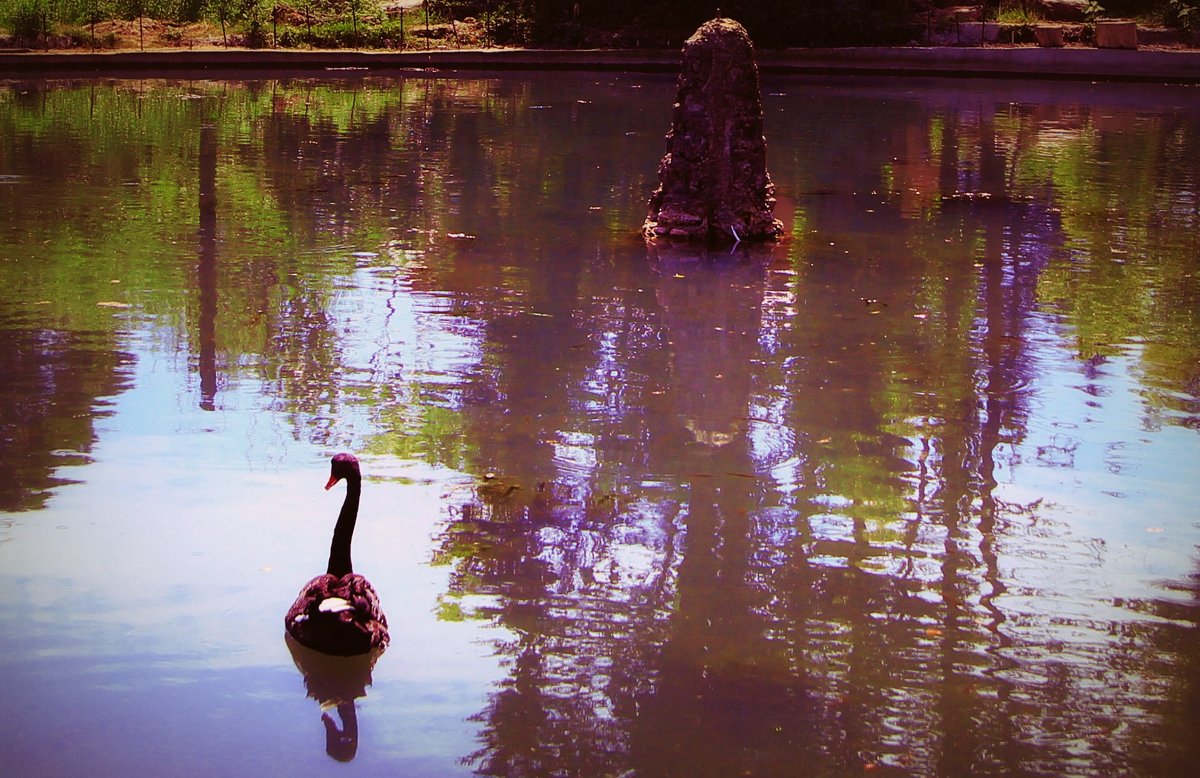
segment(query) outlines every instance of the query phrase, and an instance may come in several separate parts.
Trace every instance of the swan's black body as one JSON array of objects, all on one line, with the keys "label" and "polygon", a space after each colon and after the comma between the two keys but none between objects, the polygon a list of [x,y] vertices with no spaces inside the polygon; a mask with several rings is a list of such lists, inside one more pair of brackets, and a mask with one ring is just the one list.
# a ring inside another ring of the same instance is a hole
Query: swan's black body
[{"label": "swan's black body", "polygon": [[389,640],[386,619],[374,589],[364,577],[353,572],[351,556],[351,543],[358,512],[361,489],[361,476],[357,460],[351,454],[335,455],[331,464],[331,476],[325,488],[330,489],[338,480],[346,479],[347,492],[333,535],[327,572],[314,578],[303,587],[285,617],[285,629],[300,644],[323,653],[342,656],[362,654],[386,647]]}]

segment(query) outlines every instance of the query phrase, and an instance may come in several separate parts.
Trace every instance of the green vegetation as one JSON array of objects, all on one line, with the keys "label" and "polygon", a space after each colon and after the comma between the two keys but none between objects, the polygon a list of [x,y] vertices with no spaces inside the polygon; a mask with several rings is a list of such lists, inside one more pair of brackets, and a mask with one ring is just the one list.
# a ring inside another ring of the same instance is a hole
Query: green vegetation
[{"label": "green vegetation", "polygon": [[[1084,12],[1086,22],[1091,22],[1105,17],[1134,19],[1147,26],[1166,26],[1185,31],[1194,31],[1200,28],[1200,0],[1089,0]],[[993,12],[989,17],[1003,24],[1020,25],[1033,25],[1045,20],[1039,4],[1030,0],[1003,0],[993,7]]]},{"label": "green vegetation", "polygon": [[1166,23],[1183,30],[1195,32],[1200,29],[1200,2],[1196,0],[1169,0],[1164,19]]},{"label": "green vegetation", "polygon": [[[407,9],[390,0],[65,0],[0,0],[0,23],[13,43],[32,46],[175,45],[213,43],[259,47],[351,47],[389,49],[505,45],[542,45],[596,47],[674,47],[717,10],[717,3],[695,3],[688,0],[616,0],[592,4],[563,0],[429,0]],[[742,21],[760,47],[904,43],[912,39],[927,22],[927,5],[913,0],[815,0],[800,5],[774,0],[749,0],[724,4],[721,11]],[[1132,17],[1192,31],[1200,27],[1200,0],[1109,0],[1089,5],[1089,15]],[[1043,18],[1038,4],[1029,0],[1004,0],[984,5],[989,17],[1010,25],[1033,25]],[[181,27],[203,24],[208,36]]]},{"label": "green vegetation", "polygon": [[1010,25],[1032,25],[1043,21],[1042,15],[1038,9],[1025,3],[1009,3],[1000,5],[996,12],[995,20],[1001,24]]}]

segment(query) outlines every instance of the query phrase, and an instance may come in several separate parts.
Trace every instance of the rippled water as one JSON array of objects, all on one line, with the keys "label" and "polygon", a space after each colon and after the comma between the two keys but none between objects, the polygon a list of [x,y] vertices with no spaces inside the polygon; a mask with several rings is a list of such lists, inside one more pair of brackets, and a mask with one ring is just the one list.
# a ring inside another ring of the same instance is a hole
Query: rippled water
[{"label": "rippled water", "polygon": [[[487,77],[415,74],[393,79],[6,82],[0,88],[0,696],[4,773],[13,775],[480,774],[497,775],[1184,774],[1195,768],[1200,720],[1200,488],[1194,474],[1200,445],[1200,104],[1192,87],[772,79],[764,83],[770,165],[789,238],[765,252],[650,250],[636,237],[671,117],[672,79],[601,74]],[[301,583],[322,570],[340,495],[322,491],[329,454],[356,451],[367,474],[354,560],[381,593],[394,643],[372,666],[322,668],[284,643],[281,619]],[[339,727],[356,699],[357,741],[351,768],[328,758],[320,700]]]}]

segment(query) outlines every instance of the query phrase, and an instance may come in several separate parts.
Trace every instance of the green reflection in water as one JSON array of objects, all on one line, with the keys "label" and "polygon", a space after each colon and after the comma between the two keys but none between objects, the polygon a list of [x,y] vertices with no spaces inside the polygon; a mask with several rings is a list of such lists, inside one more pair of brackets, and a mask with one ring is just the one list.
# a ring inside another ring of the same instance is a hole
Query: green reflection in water
[{"label": "green reflection in water", "polygon": [[[97,419],[147,363],[165,362],[166,389],[197,428],[210,416],[241,419],[235,457],[258,448],[353,447],[384,471],[371,486],[402,501],[378,510],[404,515],[403,487],[430,482],[443,496],[428,559],[447,575],[419,629],[479,624],[505,676],[471,712],[478,750],[439,755],[485,774],[793,774],[798,764],[825,775],[874,768],[922,773],[1169,773],[1195,761],[1196,488],[1190,474],[1200,402],[1198,115],[1175,89],[962,85],[871,90],[846,81],[768,83],[768,151],[790,240],[759,256],[646,250],[633,236],[652,185],[673,92],[667,80],[547,77],[11,84],[0,99],[0,320],[7,342],[3,407],[4,510],[37,514],[100,438]],[[201,602],[199,582],[169,581]]]}]

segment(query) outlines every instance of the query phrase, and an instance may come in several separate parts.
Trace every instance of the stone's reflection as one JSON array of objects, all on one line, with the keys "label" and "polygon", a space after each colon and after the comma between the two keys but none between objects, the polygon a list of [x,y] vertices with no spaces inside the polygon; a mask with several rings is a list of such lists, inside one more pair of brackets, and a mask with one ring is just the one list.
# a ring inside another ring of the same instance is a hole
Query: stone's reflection
[{"label": "stone's reflection", "polygon": [[355,758],[359,746],[356,700],[367,696],[367,688],[371,685],[373,668],[382,650],[377,650],[367,654],[349,657],[341,657],[324,654],[305,647],[285,633],[285,640],[294,662],[304,679],[307,696],[317,701],[321,708],[327,754],[338,761],[346,762]]},{"label": "stone's reflection", "polygon": [[[769,279],[772,251],[753,249],[743,257],[659,253],[651,263],[657,275],[656,295],[672,365],[669,395],[677,416],[698,443],[677,453],[686,474],[686,502],[675,522],[681,528],[680,560],[676,566],[672,625],[655,660],[642,670],[656,679],[652,691],[638,701],[630,754],[635,771],[650,774],[725,775],[743,771],[770,775],[792,773],[798,764],[828,763],[827,747],[836,741],[838,707],[822,697],[820,685],[796,670],[797,652],[781,634],[771,601],[793,596],[796,582],[764,583],[771,571],[763,556],[772,553],[773,540],[759,535],[770,514],[746,509],[765,500],[755,474],[769,472],[779,461],[799,454],[795,437],[781,442],[782,449],[759,445],[754,433],[773,420],[756,407],[770,353],[762,340],[772,297]],[[840,771],[879,767],[868,754],[836,752],[832,762]],[[804,598],[840,588],[832,569],[828,580]],[[841,340],[832,337],[812,348],[819,355]]]},{"label": "stone's reflection", "polygon": [[724,446],[746,434],[749,397],[761,323],[761,315],[768,264],[773,253],[769,247],[739,246],[733,251],[707,251],[693,247],[648,245],[648,259],[656,277],[655,291],[671,361],[671,382],[677,402],[678,414],[695,441],[706,446]]}]

